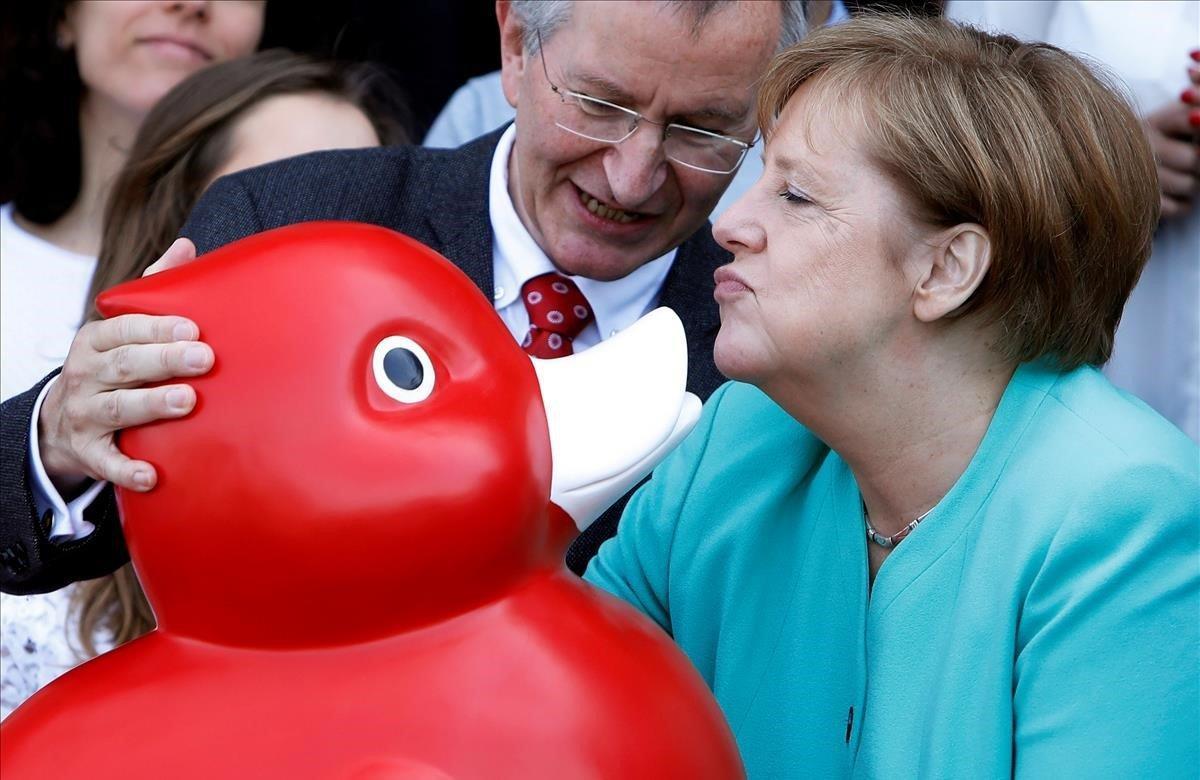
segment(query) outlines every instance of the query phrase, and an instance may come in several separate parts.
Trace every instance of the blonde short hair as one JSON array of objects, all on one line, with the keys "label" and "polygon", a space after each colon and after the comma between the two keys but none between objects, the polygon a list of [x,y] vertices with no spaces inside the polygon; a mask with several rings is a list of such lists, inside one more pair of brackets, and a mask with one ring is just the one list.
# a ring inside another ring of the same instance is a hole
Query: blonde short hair
[{"label": "blonde short hair", "polygon": [[759,123],[767,134],[796,90],[810,80],[818,94],[853,109],[847,116],[862,118],[860,131],[873,161],[901,187],[919,221],[941,227],[973,221],[988,229],[992,243],[992,265],[980,287],[959,313],[978,312],[1001,327],[997,349],[1017,362],[1052,356],[1065,368],[1107,361],[1122,309],[1148,257],[1160,210],[1156,166],[1140,122],[1126,98],[1101,72],[1056,47],[988,33],[943,20],[871,15],[815,32],[774,59],[759,95]]}]

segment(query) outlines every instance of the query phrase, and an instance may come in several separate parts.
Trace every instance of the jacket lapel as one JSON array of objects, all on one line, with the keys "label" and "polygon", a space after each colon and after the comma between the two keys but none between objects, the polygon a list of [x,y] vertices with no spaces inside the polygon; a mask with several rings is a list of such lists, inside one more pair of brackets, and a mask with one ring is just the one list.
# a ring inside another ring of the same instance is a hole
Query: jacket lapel
[{"label": "jacket lapel", "polygon": [[706,224],[679,247],[675,260],[664,282],[659,299],[660,305],[671,307],[679,316],[684,326],[689,351],[688,389],[705,400],[725,379],[717,370],[713,361],[713,347],[720,324],[719,310],[713,297],[714,285],[713,274],[717,267],[731,261],[732,257],[712,240],[710,226]]},{"label": "jacket lapel", "polygon": [[427,217],[431,229],[439,242],[437,250],[453,262],[471,278],[490,300],[494,290],[493,267],[493,237],[489,214],[490,169],[496,145],[507,126],[447,153],[447,164],[440,166],[440,174],[430,187]]}]

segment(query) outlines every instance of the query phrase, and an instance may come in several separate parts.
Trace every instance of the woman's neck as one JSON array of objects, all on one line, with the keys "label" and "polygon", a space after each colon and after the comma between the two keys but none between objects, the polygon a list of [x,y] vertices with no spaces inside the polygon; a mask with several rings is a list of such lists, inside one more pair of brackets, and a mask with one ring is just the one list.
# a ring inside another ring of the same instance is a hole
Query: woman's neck
[{"label": "woman's neck", "polygon": [[807,381],[785,393],[782,405],[843,458],[856,478],[872,527],[881,534],[889,537],[937,504],[967,468],[985,434],[1016,366],[981,345],[979,332],[972,330],[969,338],[947,337],[933,349],[911,352],[908,359],[872,362],[848,384],[844,376],[824,387],[820,381]]},{"label": "woman's neck", "polygon": [[109,191],[126,158],[142,117],[131,113],[110,102],[87,96],[81,103],[79,121],[81,144],[81,176],[79,193],[67,211],[52,224],[38,225],[17,216],[18,222],[23,229],[62,249],[84,255],[98,255],[102,237],[104,213]]}]

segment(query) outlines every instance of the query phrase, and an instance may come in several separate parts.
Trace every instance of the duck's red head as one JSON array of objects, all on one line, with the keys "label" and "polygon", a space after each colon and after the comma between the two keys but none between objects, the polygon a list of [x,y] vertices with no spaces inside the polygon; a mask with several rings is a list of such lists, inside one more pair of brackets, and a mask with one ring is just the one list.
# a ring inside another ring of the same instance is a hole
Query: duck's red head
[{"label": "duck's red head", "polygon": [[270,231],[224,247],[178,270],[131,282],[101,296],[98,307],[107,316],[127,313],[176,314],[192,318],[217,357],[213,371],[193,382],[199,401],[190,417],[125,431],[119,444],[128,454],[156,465],[159,485],[149,493],[118,492],[130,553],[164,631],[230,644],[299,646],[366,640],[451,615],[494,597],[530,571],[556,558],[548,513],[552,461],[547,424],[533,367],[484,297],[465,275],[429,248],[389,230],[350,223],[309,223]]}]

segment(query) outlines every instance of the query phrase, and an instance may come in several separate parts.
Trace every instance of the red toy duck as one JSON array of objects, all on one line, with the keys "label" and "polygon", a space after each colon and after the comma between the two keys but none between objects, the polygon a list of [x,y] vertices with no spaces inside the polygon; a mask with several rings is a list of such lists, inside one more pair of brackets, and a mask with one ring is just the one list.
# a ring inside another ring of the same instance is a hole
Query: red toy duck
[{"label": "red toy duck", "polygon": [[560,565],[566,540],[657,462],[694,423],[699,403],[683,391],[686,356],[680,322],[661,309],[625,333],[577,356],[542,362],[526,357],[471,281],[435,251],[389,230],[350,223],[307,223],[248,237],[185,267],[124,285],[100,297],[103,313],[183,314],[196,321],[218,358],[212,373],[194,382],[199,404],[188,418],[126,431],[121,446],[158,467],[159,486],[148,494],[118,493],[129,550],[157,618],[158,629],[67,674],[19,707],[0,727],[0,777],[21,778],[729,778],[743,776],[734,740],[700,677],[662,631],[626,605],[578,580]]}]

